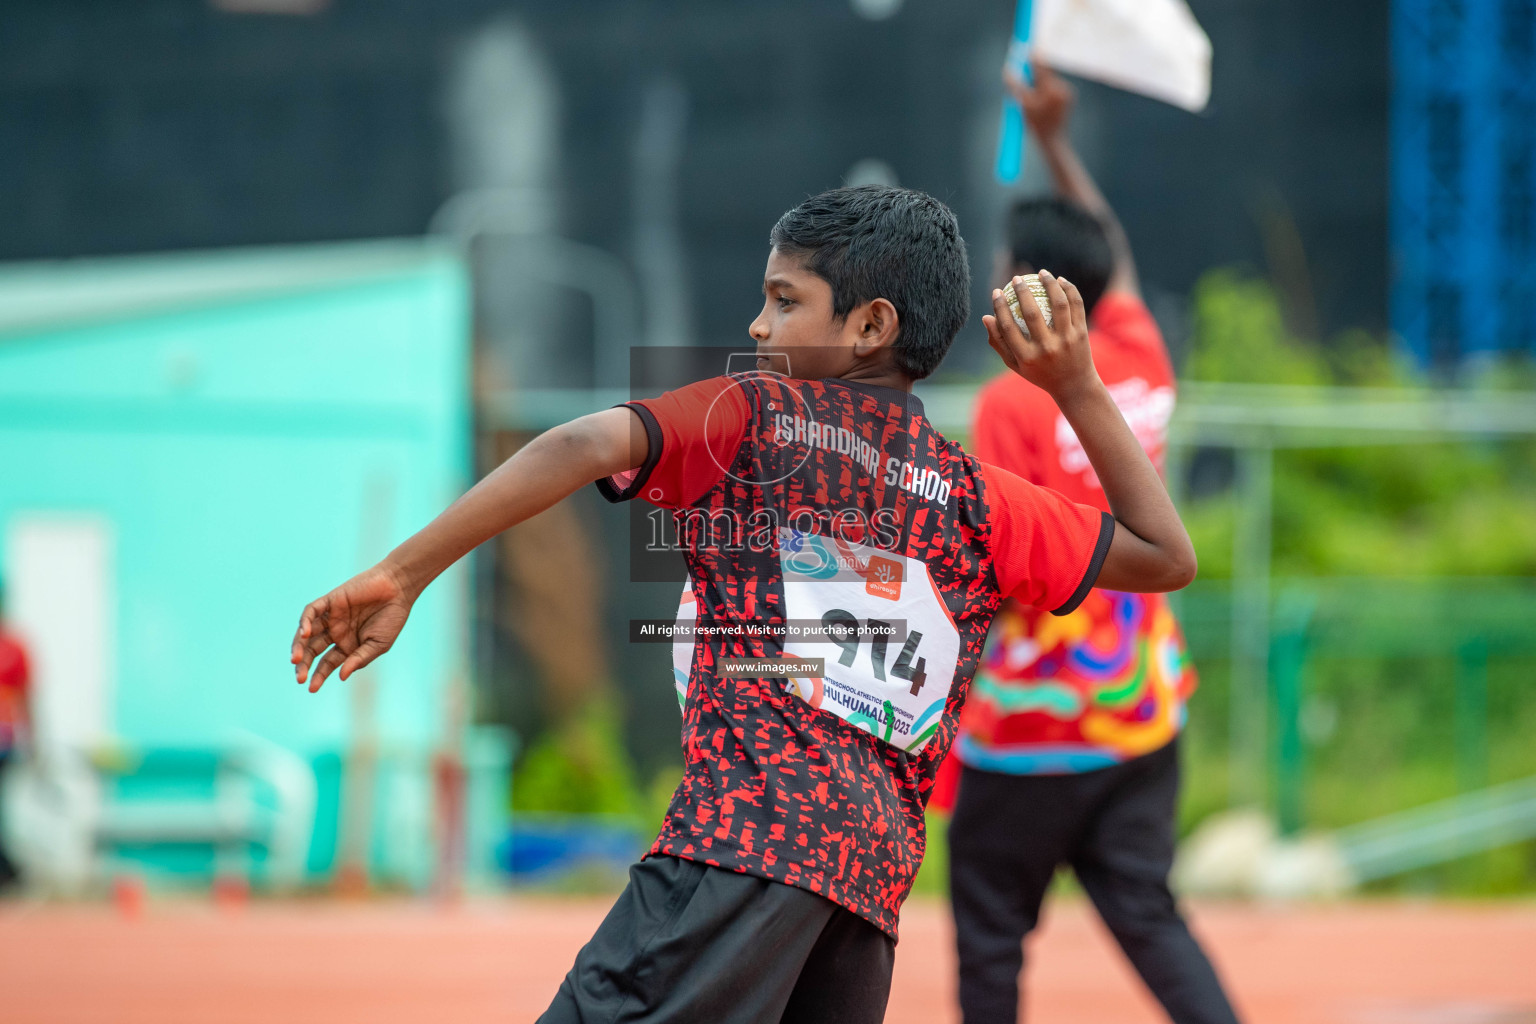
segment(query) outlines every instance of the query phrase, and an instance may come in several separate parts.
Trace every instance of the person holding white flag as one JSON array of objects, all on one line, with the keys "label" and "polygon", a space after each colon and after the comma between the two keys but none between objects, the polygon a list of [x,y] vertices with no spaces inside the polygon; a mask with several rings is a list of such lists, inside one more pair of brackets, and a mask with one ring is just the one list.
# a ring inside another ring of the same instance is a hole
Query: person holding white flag
[{"label": "person holding white flag", "polygon": [[[960,1003],[965,1024],[1014,1024],[1018,1017],[1024,939],[1035,927],[1056,868],[1069,864],[1137,972],[1177,1024],[1235,1024],[1237,1018],[1210,962],[1191,933],[1168,887],[1179,784],[1179,739],[1196,681],[1176,618],[1163,597],[1095,588],[1069,615],[1053,616],[1006,604],[992,628],[954,748],[936,785],[933,805],[943,808],[955,783],[958,789],[949,829],[950,885],[958,951]],[[1140,445],[1160,469],[1176,384],[1162,337],[1143,301],[1128,238],[1066,137],[1073,90],[1036,56],[1033,87],[1009,71],[1005,77],[1060,195],[1018,200],[1010,210],[999,280],[1046,269],[1079,285],[1090,316],[1090,344],[1095,366]],[[987,460],[1074,500],[1107,508],[1107,498],[1071,426],[1060,420],[1042,390],[1003,375],[983,387],[973,412],[972,448]]]}]

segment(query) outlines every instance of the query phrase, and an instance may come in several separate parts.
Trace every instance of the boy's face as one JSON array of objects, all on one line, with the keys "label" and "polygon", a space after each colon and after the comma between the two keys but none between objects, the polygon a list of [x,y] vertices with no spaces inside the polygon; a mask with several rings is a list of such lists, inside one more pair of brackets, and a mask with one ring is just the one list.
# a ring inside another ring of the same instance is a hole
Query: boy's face
[{"label": "boy's face", "polygon": [[[771,250],[763,284],[765,305],[748,330],[756,342],[759,369],[784,373],[793,378],[810,380],[841,377],[860,366],[889,357],[889,342],[894,339],[894,322],[887,331],[871,330],[870,302],[857,307],[841,322],[834,316],[831,284],[803,266],[800,258]],[[874,300],[888,307],[886,300]]]}]

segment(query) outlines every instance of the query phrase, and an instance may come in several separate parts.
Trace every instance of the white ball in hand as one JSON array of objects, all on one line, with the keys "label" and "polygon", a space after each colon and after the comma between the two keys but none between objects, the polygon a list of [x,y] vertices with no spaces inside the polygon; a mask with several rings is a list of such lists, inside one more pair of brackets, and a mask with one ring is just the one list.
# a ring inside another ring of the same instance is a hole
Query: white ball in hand
[{"label": "white ball in hand", "polygon": [[[1048,328],[1054,326],[1053,310],[1046,291],[1037,274],[1030,274],[1021,278],[1034,298]],[[1011,280],[1003,288],[1005,298],[1016,322],[1027,337],[1029,332],[1024,320],[1019,297]]]}]

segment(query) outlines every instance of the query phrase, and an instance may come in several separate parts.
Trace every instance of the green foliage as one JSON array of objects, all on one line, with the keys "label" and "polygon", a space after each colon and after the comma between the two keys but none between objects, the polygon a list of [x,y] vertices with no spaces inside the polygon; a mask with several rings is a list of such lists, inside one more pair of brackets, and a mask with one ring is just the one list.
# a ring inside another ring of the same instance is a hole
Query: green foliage
[{"label": "green foliage", "polygon": [[[1275,575],[1536,575],[1536,443],[1528,439],[1277,451],[1275,456],[1273,538]],[[1386,342],[1361,331],[1346,332],[1324,347],[1288,335],[1273,291],[1265,282],[1224,270],[1207,274],[1196,287],[1189,375],[1194,380],[1245,383],[1401,387],[1417,383],[1394,357]],[[1208,579],[1230,577],[1235,509],[1227,494],[1189,504],[1185,518],[1201,558],[1201,576]],[[1477,386],[1492,388],[1525,382],[1519,367],[1503,365],[1484,373]]]},{"label": "green foliage", "polygon": [[1314,385],[1328,383],[1324,362],[1316,348],[1287,335],[1277,296],[1266,282],[1227,270],[1210,271],[1197,283],[1193,296],[1193,341],[1186,372],[1190,379],[1239,383]]},{"label": "green foliage", "polygon": [[[1326,606],[1315,626],[1303,684],[1304,812],[1308,827],[1325,829],[1348,825],[1536,772],[1536,755],[1528,739],[1536,717],[1536,693],[1529,685],[1536,661],[1528,644],[1511,646],[1488,662],[1486,711],[1472,717],[1458,705],[1457,645],[1510,633],[1495,593],[1536,575],[1536,440],[1471,439],[1459,442],[1276,450],[1273,465],[1272,571],[1278,586],[1318,587]],[[1368,387],[1386,390],[1425,386],[1382,339],[1354,330],[1322,344],[1294,337],[1285,328],[1274,291],[1263,281],[1223,270],[1206,275],[1194,291],[1188,378],[1210,382]],[[1182,511],[1200,557],[1201,581],[1178,601],[1201,679],[1185,738],[1185,784],[1180,825],[1186,830],[1226,804],[1230,609],[1223,580],[1231,577],[1237,508],[1230,491],[1187,502]],[[1374,890],[1496,894],[1536,888],[1536,842],[1511,846],[1373,885]],[[1531,387],[1536,378],[1530,363],[1502,362],[1463,375],[1462,387],[1486,390]],[[1355,594],[1339,577],[1381,580]],[[1458,577],[1505,577],[1508,581],[1454,582]],[[1492,603],[1480,611],[1472,607],[1480,594]],[[1471,728],[1476,742],[1457,742]],[[1270,708],[1271,743],[1278,728]],[[1218,603],[1220,621],[1206,620]]]},{"label": "green foliage", "polygon": [[594,702],[559,730],[548,732],[531,745],[514,774],[513,799],[514,811],[616,815],[641,818],[647,807],[635,779],[633,764],[621,738],[618,716],[609,702]]}]

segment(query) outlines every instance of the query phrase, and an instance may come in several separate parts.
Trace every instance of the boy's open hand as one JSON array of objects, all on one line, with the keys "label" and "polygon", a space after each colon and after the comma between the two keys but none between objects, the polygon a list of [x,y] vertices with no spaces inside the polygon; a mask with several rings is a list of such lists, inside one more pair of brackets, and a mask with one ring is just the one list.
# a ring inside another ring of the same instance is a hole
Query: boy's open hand
[{"label": "boy's open hand", "polygon": [[[305,607],[290,652],[298,684],[309,682],[310,693],[318,691],[330,673],[340,667],[340,678],[344,680],[389,650],[405,623],[414,602],[395,576],[379,565],[362,573]],[[316,657],[320,659],[310,676],[310,666]]]},{"label": "boy's open hand", "polygon": [[1029,335],[1019,328],[1000,289],[992,291],[993,314],[982,317],[989,343],[1009,368],[1048,392],[1057,401],[1076,390],[1099,381],[1092,359],[1084,301],[1076,286],[1041,269],[1039,276],[1052,307],[1054,327],[1048,327],[1031,291],[1019,277],[1013,283]]}]

